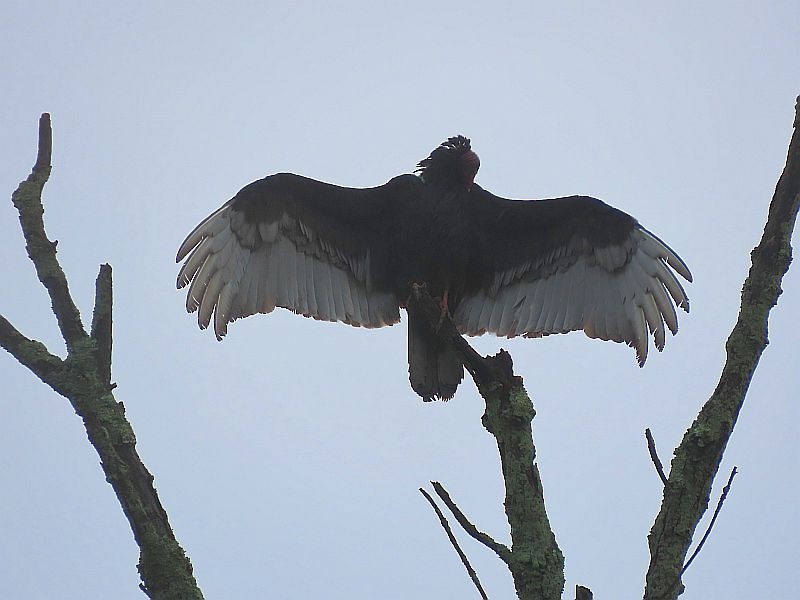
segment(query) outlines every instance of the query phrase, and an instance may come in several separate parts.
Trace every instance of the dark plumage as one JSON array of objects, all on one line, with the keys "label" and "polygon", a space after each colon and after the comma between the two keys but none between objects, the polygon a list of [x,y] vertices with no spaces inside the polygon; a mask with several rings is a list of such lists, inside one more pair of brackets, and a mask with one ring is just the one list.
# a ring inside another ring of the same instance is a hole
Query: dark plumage
[{"label": "dark plumage", "polygon": [[[379,327],[396,323],[414,284],[425,284],[432,296],[441,298],[461,333],[477,336],[488,331],[498,335],[534,337],[583,329],[588,336],[625,343],[635,348],[640,366],[646,361],[649,329],[659,350],[665,345],[665,325],[674,333],[678,330],[674,304],[688,311],[688,298],[672,270],[691,282],[691,274],[682,259],[630,216],[594,198],[579,196],[547,200],[525,201],[502,199],[473,184],[480,163],[465,137],[452,137],[419,163],[416,175],[401,175],[380,186],[366,189],[339,187],[292,174],[275,174],[250,184],[193,230],[178,250],[177,261],[187,258],[178,276],[178,288],[190,285],[186,310],[197,311],[201,329],[209,325],[213,314],[215,335],[221,340],[229,322],[256,313],[270,313],[277,305],[308,317],[366,327]],[[409,374],[412,387],[424,400],[452,397],[464,374],[458,353],[440,342],[423,319],[409,318]]]}]

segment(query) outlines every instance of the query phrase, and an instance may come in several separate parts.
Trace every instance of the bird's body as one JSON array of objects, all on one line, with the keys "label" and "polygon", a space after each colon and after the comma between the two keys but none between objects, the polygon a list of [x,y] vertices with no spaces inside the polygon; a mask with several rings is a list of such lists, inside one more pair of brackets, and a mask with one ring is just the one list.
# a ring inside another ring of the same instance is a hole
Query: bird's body
[{"label": "bird's body", "polygon": [[[249,185],[192,231],[178,252],[178,261],[188,257],[178,277],[179,288],[190,283],[186,309],[197,312],[201,328],[209,325],[213,313],[215,334],[221,340],[230,321],[259,312],[267,313],[279,306],[310,317],[370,328],[396,323],[414,284],[424,284],[433,297],[439,297],[461,332],[476,336],[488,331],[505,336],[525,335],[533,337],[582,329],[590,336],[634,345],[641,365],[646,357],[648,328],[660,350],[664,343],[664,321],[673,333],[678,329],[673,302],[688,311],[688,301],[671,268],[690,281],[690,271],[675,253],[626,214],[595,199],[581,196],[549,200],[519,201],[496,197],[473,183],[479,163],[466,138],[449,139],[419,164],[420,175],[401,175],[376,188],[356,189],[336,186],[288,173],[272,175]],[[409,371],[412,387],[425,399],[452,397],[464,374],[461,359],[422,320],[409,315]]]},{"label": "bird's body", "polygon": [[447,290],[453,299],[463,295],[464,287],[470,283],[469,273],[473,264],[478,257],[479,249],[476,244],[480,236],[474,225],[468,218],[460,218],[463,208],[461,196],[463,192],[456,192],[440,194],[423,184],[423,192],[403,209],[398,216],[398,222],[413,223],[413,227],[397,227],[393,233],[393,266],[395,290],[398,294],[408,293],[410,283],[426,283],[431,295],[441,297]]}]

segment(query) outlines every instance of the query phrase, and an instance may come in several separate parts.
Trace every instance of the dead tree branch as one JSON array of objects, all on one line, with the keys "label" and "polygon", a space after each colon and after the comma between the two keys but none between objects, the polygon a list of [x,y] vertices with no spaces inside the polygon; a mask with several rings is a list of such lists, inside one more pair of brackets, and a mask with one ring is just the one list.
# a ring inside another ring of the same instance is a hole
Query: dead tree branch
[{"label": "dead tree branch", "polygon": [[12,196],[12,201],[18,212],[28,254],[34,265],[39,279],[46,289],[51,299],[52,308],[68,350],[72,350],[75,345],[86,337],[79,313],[70,295],[66,278],[56,258],[56,250],[57,242],[49,240],[46,235],[43,220],[43,208],[41,197],[44,186],[48,180],[51,172],[52,136],[49,113],[41,116],[39,126],[39,148],[36,162],[29,177],[22,182]]},{"label": "dead tree branch", "polygon": [[438,305],[423,288],[418,288],[409,300],[408,310],[424,316],[437,334],[461,352],[465,366],[472,376],[487,406],[482,419],[483,425],[495,438],[500,456],[506,493],[504,505],[511,532],[512,546],[506,562],[512,575],[518,597],[522,600],[560,600],[564,585],[564,558],[557,544],[546,513],[541,480],[535,460],[531,423],[536,413],[520,377],[514,376],[511,356],[503,350],[493,357],[482,357],[460,335],[450,319],[441,319],[441,311]]},{"label": "dead tree branch", "polygon": [[470,578],[477,589],[483,600],[489,600],[481,584],[477,575],[457,541],[452,531],[446,518],[433,499],[427,491],[423,488],[419,488],[419,490],[432,507],[438,518],[450,541],[466,569]]},{"label": "dead tree branch", "polygon": [[649,454],[656,470],[663,484],[667,485],[667,478],[664,472],[662,463],[658,455],[651,429],[646,428],[645,435],[647,441]]},{"label": "dead tree branch", "polygon": [[14,192],[12,200],[18,210],[27,251],[39,278],[51,298],[53,312],[67,347],[67,359],[62,359],[49,352],[43,343],[24,336],[4,317],[0,316],[0,345],[51,388],[67,398],[84,423],[89,440],[99,454],[106,479],[112,486],[127,517],[140,551],[139,572],[142,580],[141,589],[153,600],[200,600],[202,596],[194,578],[190,561],[176,540],[165,512],[153,486],[153,477],[140,460],[135,447],[136,439],[121,402],[117,402],[111,392],[112,280],[111,266],[102,265],[98,277],[91,335],[86,333],[77,308],[70,294],[66,278],[56,256],[56,243],[48,240],[44,227],[41,194],[51,171],[52,137],[49,114],[43,114],[40,120],[38,156],[31,174]]},{"label": "dead tree branch", "polygon": [[794,123],[795,129],[789,147],[786,165],[775,190],[761,241],[751,254],[752,265],[742,290],[739,318],[726,344],[727,357],[718,385],[675,451],[668,480],[665,486],[661,508],[648,537],[651,559],[646,578],[645,600],[672,600],[683,592],[680,576],[694,532],[708,505],[712,484],[718,470],[724,450],[735,425],[750,382],[761,355],[767,345],[768,317],[781,292],[780,284],[791,263],[791,240],[800,201],[800,100],[798,98]]},{"label": "dead tree branch", "polygon": [[451,512],[462,527],[471,537],[496,553],[501,560],[509,565],[511,558],[511,550],[505,545],[496,541],[489,535],[479,530],[464,514],[452,499],[444,487],[438,482],[431,482],[435,491]]},{"label": "dead tree branch", "polygon": [[737,473],[737,467],[734,466],[732,470],[727,483],[723,488],[715,510],[706,530],[698,545],[689,558],[681,570],[681,576],[689,567],[701,550],[709,536],[731,487],[734,478]]}]

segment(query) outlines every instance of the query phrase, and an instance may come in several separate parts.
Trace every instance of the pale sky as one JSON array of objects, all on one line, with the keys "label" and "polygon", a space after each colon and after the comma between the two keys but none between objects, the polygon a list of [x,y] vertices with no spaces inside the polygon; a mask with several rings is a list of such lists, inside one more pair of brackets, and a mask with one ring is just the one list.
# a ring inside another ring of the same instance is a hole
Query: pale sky
[{"label": "pale sky", "polygon": [[[54,126],[53,173],[45,192],[46,224],[85,320],[90,320],[95,275],[101,261],[114,266],[115,317],[113,379],[175,532],[191,559],[205,598],[469,598],[478,596],[418,487],[438,479],[478,527],[508,542],[495,440],[479,424],[484,404],[469,380],[450,403],[423,404],[407,384],[406,323],[378,331],[317,322],[280,310],[234,323],[222,344],[184,312],[184,293],[174,289],[176,248],[194,225],[253,179],[285,170],[347,186],[371,186],[408,171],[447,136],[468,135],[483,163],[476,182],[501,196],[527,198],[591,194],[634,215],[681,254],[694,273],[690,315],[680,315],[680,332],[640,370],[630,348],[573,334],[537,340],[481,338],[474,343],[483,354],[509,349],[537,409],[534,431],[549,517],[566,560],[567,598],[578,582],[605,599],[641,598],[648,557],[646,537],[660,504],[661,486],[648,457],[642,431],[652,427],[664,463],[718,380],[726,339],[738,313],[739,293],[785,156],[800,82],[800,6],[796,2],[620,3],[420,3],[52,3],[6,0],[0,21],[1,138],[0,273],[5,284],[0,311],[22,331],[64,354],[46,294],[26,257],[11,193],[33,166],[38,114],[50,111]],[[16,599],[138,599],[137,546],[96,455],[69,404],[3,352],[0,358],[0,596]],[[800,556],[797,471],[800,374],[796,359],[800,282],[795,264],[770,320],[770,338],[713,489],[712,508],[733,464],[740,470],[709,542],[684,578],[687,599],[792,598]],[[514,597],[510,575],[494,554],[456,530],[491,599]]]}]

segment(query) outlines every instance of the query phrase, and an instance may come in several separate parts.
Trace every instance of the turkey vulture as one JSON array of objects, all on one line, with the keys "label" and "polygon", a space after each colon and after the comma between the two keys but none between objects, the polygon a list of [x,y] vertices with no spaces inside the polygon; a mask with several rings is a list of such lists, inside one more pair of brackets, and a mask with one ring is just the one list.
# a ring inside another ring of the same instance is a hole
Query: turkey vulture
[{"label": "turkey vulture", "polygon": [[[275,174],[249,184],[192,230],[177,252],[177,263],[186,258],[177,278],[178,289],[189,285],[186,310],[197,313],[201,330],[212,322],[217,339],[226,335],[228,322],[281,307],[312,318],[371,328],[397,323],[414,284],[424,284],[463,334],[536,337],[582,329],[589,337],[624,342],[635,349],[640,367],[647,357],[649,330],[659,351],[665,344],[665,323],[673,334],[677,331],[676,305],[688,312],[688,299],[674,272],[691,282],[690,271],[676,253],[632,217],[596,199],[584,196],[528,201],[503,199],[473,183],[480,164],[466,137],[449,138],[417,165],[416,174],[401,175],[378,187],[359,189],[336,186],[289,173]],[[408,361],[411,386],[424,400],[451,398],[463,377],[462,360],[454,349],[437,337],[427,321],[413,313],[409,315]]]}]

